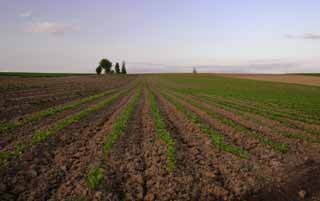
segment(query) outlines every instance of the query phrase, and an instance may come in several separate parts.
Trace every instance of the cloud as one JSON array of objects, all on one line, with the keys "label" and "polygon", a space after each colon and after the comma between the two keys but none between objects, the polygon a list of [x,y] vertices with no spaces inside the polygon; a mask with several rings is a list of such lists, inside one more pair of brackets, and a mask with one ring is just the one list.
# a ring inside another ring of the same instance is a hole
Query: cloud
[{"label": "cloud", "polygon": [[29,32],[34,33],[48,33],[54,35],[63,35],[67,32],[76,30],[77,29],[73,26],[67,24],[55,22],[34,22],[36,23],[32,23],[29,28]]},{"label": "cloud", "polygon": [[22,13],[19,15],[21,18],[28,18],[32,16],[32,11],[27,11]]},{"label": "cloud", "polygon": [[313,40],[320,40],[320,34],[310,33],[306,33],[303,35],[293,35],[289,34],[285,35],[286,38],[291,39],[298,39]]},{"label": "cloud", "polygon": [[304,39],[316,40],[320,40],[320,34],[317,34],[309,33],[304,35]]}]

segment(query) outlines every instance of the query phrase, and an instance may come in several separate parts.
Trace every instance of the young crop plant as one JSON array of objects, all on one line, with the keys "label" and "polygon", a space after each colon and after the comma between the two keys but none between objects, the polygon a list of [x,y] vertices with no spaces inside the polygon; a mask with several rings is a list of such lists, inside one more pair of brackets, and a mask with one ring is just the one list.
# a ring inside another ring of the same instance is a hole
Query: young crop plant
[{"label": "young crop plant", "polygon": [[231,145],[225,143],[225,140],[223,135],[217,131],[213,130],[209,125],[205,124],[202,122],[200,117],[194,113],[190,111],[181,104],[170,97],[166,94],[163,94],[166,99],[173,104],[176,108],[187,116],[201,131],[209,136],[213,144],[219,149],[223,151],[228,152],[237,156],[244,159],[248,159],[250,158],[250,154],[246,151],[236,146]]},{"label": "young crop plant", "polygon": [[171,172],[175,169],[176,159],[176,151],[175,140],[171,137],[170,133],[166,130],[166,126],[163,118],[158,107],[157,101],[155,95],[151,92],[149,96],[151,96],[149,98],[150,102],[152,115],[155,122],[156,130],[156,131],[160,138],[164,141],[167,146],[167,169]]},{"label": "young crop plant", "polygon": [[10,152],[0,152],[0,168],[4,167],[5,166],[6,166],[8,159],[11,157],[12,153]]},{"label": "young crop plant", "polygon": [[85,118],[91,114],[96,112],[102,109],[108,105],[113,103],[117,98],[120,94],[119,93],[114,95],[107,99],[100,102],[93,107],[83,110],[60,121],[55,124],[45,131],[38,131],[32,138],[32,144],[36,144],[40,143],[44,141],[50,136],[54,134],[60,130]]},{"label": "young crop plant", "polygon": [[9,158],[13,158],[18,156],[23,153],[23,151],[27,149],[29,147],[31,147],[29,145],[25,144],[18,144],[14,146],[16,147],[15,148],[14,151],[1,151],[0,154],[0,167],[2,167],[6,166],[7,163]]},{"label": "young crop plant", "polygon": [[[193,106],[205,112],[212,117],[226,125],[235,129],[240,132],[258,140],[260,143],[271,146],[272,149],[281,153],[287,153],[289,148],[287,144],[275,142],[267,137],[262,135],[262,134],[252,130],[246,127],[241,125],[234,121],[222,115],[217,112],[213,112],[202,106],[195,101],[191,99],[187,99],[186,101]],[[176,97],[182,98],[184,98],[179,95],[175,93]]]},{"label": "young crop plant", "polygon": [[76,108],[82,105],[83,104],[96,100],[102,97],[116,92],[116,90],[109,90],[95,95],[84,98],[78,101],[74,102],[64,105],[60,105],[50,108],[49,109],[25,116],[25,117],[18,121],[7,123],[0,124],[0,134],[4,133],[8,131],[22,126],[28,123],[37,121],[43,118],[55,115],[64,111]]},{"label": "young crop plant", "polygon": [[93,190],[97,188],[97,187],[102,181],[104,177],[104,170],[102,168],[98,167],[91,167],[89,170],[86,181],[87,181],[87,184],[89,188]]},{"label": "young crop plant", "polygon": [[117,119],[113,128],[110,134],[108,134],[103,145],[103,151],[106,156],[110,151],[112,147],[122,135],[126,127],[128,121],[136,106],[137,105],[141,95],[141,88],[139,88],[137,93],[133,98],[133,99],[129,104],[127,107],[120,115]]}]

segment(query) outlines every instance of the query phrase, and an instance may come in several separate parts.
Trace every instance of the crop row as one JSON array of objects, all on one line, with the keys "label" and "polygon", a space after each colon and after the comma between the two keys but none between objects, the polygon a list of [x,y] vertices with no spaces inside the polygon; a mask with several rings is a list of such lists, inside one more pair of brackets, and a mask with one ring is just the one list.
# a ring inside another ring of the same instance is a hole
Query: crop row
[{"label": "crop row", "polygon": [[[156,131],[159,137],[167,146],[167,168],[169,172],[173,171],[175,169],[176,155],[175,141],[174,140],[166,129],[166,125],[158,107],[156,98],[154,94],[149,93],[150,107],[153,119],[155,123]],[[120,138],[123,134],[127,125],[128,121],[137,105],[139,100],[141,97],[141,87],[138,92],[128,104],[122,113],[118,116],[110,133],[106,135],[104,143],[102,147],[103,153],[103,157],[106,158],[114,145]],[[97,186],[101,183],[104,178],[104,174],[105,170],[103,166],[105,164],[100,164],[98,165],[91,165],[89,168],[87,178],[87,184],[89,188],[93,190],[97,188]],[[106,162],[102,159],[102,163]]]},{"label": "crop row", "polygon": [[231,98],[237,100],[244,100],[257,103],[263,105],[270,105],[270,110],[278,110],[278,108],[305,114],[308,116],[319,117],[320,111],[320,107],[319,102],[320,92],[317,87],[270,82],[268,82],[242,79],[228,78],[221,76],[206,75],[194,76],[172,76],[163,76],[159,77],[163,82],[175,87],[179,90],[187,93],[191,92],[199,94],[204,94],[213,95],[225,98]]},{"label": "crop row", "polygon": [[176,152],[175,141],[171,136],[169,132],[167,131],[165,123],[163,118],[158,107],[157,101],[155,95],[151,92],[149,95],[151,110],[154,122],[155,122],[156,131],[158,135],[166,145],[167,147],[167,167],[170,172],[174,170],[175,168],[176,156]]},{"label": "crop row", "polygon": [[201,117],[187,109],[186,107],[165,93],[162,93],[166,100],[173,104],[178,110],[185,114],[187,118],[193,122],[201,131],[210,137],[212,144],[216,146],[219,149],[223,151],[228,152],[237,156],[245,159],[249,159],[250,158],[250,154],[246,151],[239,147],[228,144],[225,142],[224,135],[219,132],[219,131],[215,130],[209,125],[205,123],[201,120]]},{"label": "crop row", "polygon": [[[179,85],[176,84],[176,80],[173,82],[166,80],[158,79],[156,84],[160,84],[163,88],[164,85],[166,88],[175,90],[185,94],[191,94],[199,96],[205,96],[214,97],[216,102],[220,101],[224,102],[228,102],[230,104],[236,104],[242,107],[256,109],[260,110],[263,114],[265,112],[269,114],[271,110],[273,116],[282,118],[286,118],[301,121],[301,122],[319,124],[320,119],[319,115],[318,115],[313,112],[301,110],[292,106],[298,105],[302,102],[296,102],[299,100],[295,100],[293,96],[296,96],[296,93],[292,94],[291,93],[297,91],[293,90],[292,86],[288,86],[291,89],[282,94],[281,87],[275,84],[269,84],[272,85],[257,91],[257,87],[249,87],[246,85],[241,86],[244,83],[236,83],[240,86],[235,85],[231,85],[233,88],[233,90],[229,90],[229,83],[231,81],[237,82],[240,80],[228,80],[229,82],[225,82],[225,78],[214,77],[214,79],[210,78],[211,79],[193,79],[187,78],[191,83],[188,83],[189,88],[180,85],[187,80],[178,80]],[[274,93],[264,94],[260,94],[264,90],[269,90],[271,89],[274,88]],[[261,96],[266,96],[273,99],[268,100],[270,101],[261,100]],[[215,85],[211,85],[217,87],[209,87],[210,83],[215,83],[221,85],[221,88]],[[289,102],[286,104],[276,104],[279,102],[274,102],[274,100]],[[313,93],[313,91],[309,88],[305,88],[305,93]],[[276,95],[280,96],[277,100],[272,95],[281,91],[281,93]],[[286,98],[282,97],[287,95],[285,94],[290,92],[291,97]],[[315,99],[309,94],[305,98]],[[244,96],[244,93],[250,93],[248,96]],[[226,90],[222,90],[223,87],[228,87]],[[303,101],[303,103],[308,103],[308,101]],[[308,107],[303,107],[304,109],[308,109]],[[193,83],[191,82],[197,81],[197,83]],[[263,85],[266,83],[258,83]]]},{"label": "crop row", "polygon": [[253,113],[266,117],[279,122],[289,127],[297,129],[305,130],[312,134],[319,135],[320,135],[320,131],[318,130],[311,129],[306,126],[303,126],[306,124],[293,123],[295,122],[289,121],[292,120],[299,121],[303,123],[307,123],[311,120],[307,121],[305,120],[308,118],[298,118],[297,119],[298,115],[288,115],[288,116],[275,111],[274,109],[265,109],[262,107],[255,107],[248,105],[243,105],[236,102],[232,102],[232,103],[225,101],[219,101],[207,95],[199,95],[198,97],[202,98],[203,99],[210,99],[214,101],[217,104],[236,109],[242,111]]},{"label": "crop row", "polygon": [[75,123],[104,108],[108,105],[113,103],[118,97],[127,92],[127,90],[124,91],[116,94],[98,103],[92,107],[83,110],[57,122],[49,127],[48,129],[35,132],[36,133],[32,136],[32,140],[31,143],[20,144],[16,145],[16,146],[14,151],[1,152],[0,155],[0,159],[2,159],[2,163],[6,163],[4,162],[10,157],[16,157],[18,156],[33,145],[35,145],[44,141],[51,136],[70,125]]},{"label": "crop row", "polygon": [[[250,113],[252,113],[270,119],[283,125],[289,128],[297,129],[302,132],[303,131],[309,131],[307,132],[313,135],[318,136],[319,131],[315,130],[311,130],[311,132],[310,133],[310,129],[297,125],[296,125],[291,122],[289,122],[285,119],[281,118],[277,118],[277,117],[272,115],[272,112],[265,112],[261,111],[258,109],[249,109],[243,106],[239,106],[236,104],[229,104],[221,102],[217,102],[209,97],[205,96],[195,96],[198,98],[203,101],[207,103],[224,109],[230,111],[234,112],[242,116],[248,116],[245,114]],[[316,142],[318,141],[314,139],[304,135],[299,135],[294,133],[284,132],[282,131],[278,133],[289,138],[294,138],[303,140],[309,142]],[[250,119],[254,121],[254,117]],[[278,128],[274,128],[272,129],[276,129]]]},{"label": "crop row", "polygon": [[[133,98],[129,103],[124,110],[118,117],[115,122],[114,126],[111,132],[107,134],[104,142],[102,148],[104,156],[105,157],[107,157],[112,147],[119,139],[123,134],[125,130],[128,121],[138,103],[139,100],[141,96],[141,88],[139,88],[138,91]],[[91,166],[89,169],[87,177],[87,184],[90,189],[94,189],[100,184],[103,179],[103,176],[104,170],[101,163],[100,165],[96,166]]]},{"label": "crop row", "polygon": [[186,99],[182,96],[175,93],[175,96],[180,98],[180,99],[184,98],[188,103],[197,108],[205,112],[216,120],[232,128],[233,128],[241,133],[253,138],[257,140],[262,144],[271,146],[272,149],[279,152],[284,153],[288,152],[288,145],[283,143],[277,142],[274,141],[269,138],[258,131],[249,127],[249,126],[239,124],[239,122],[237,122],[232,119],[225,116],[217,111],[214,111],[203,106],[196,101],[190,98]]},{"label": "crop row", "polygon": [[[280,107],[277,105],[273,103],[260,103],[246,100],[236,99],[224,97],[220,100],[223,101],[228,102],[232,104],[235,103],[239,105],[240,106],[256,108],[260,108],[259,109],[267,112],[271,110],[272,111],[277,115],[277,116],[296,120],[308,123],[314,123],[316,124],[320,122],[320,117],[316,115],[312,114],[308,114],[301,111],[297,111],[293,109],[283,108],[285,107]],[[211,97],[220,98],[222,98],[212,95],[211,96]]]},{"label": "crop row", "polygon": [[[245,114],[246,113],[250,113],[258,115],[279,123],[286,127],[298,130],[301,132],[307,132],[313,135],[317,136],[320,134],[320,130],[318,124],[308,124],[318,122],[316,119],[312,119],[311,116],[295,110],[291,111],[296,115],[277,112],[278,108],[276,107],[265,107],[266,104],[255,102],[245,102],[244,100],[232,98],[228,97],[228,98],[215,95],[207,94],[202,92],[198,93],[193,90],[182,90],[175,87],[165,85],[165,82],[160,81],[161,84],[157,83],[157,87],[162,86],[164,84],[168,90],[176,92],[185,95],[191,95],[207,103],[224,109],[228,111]],[[302,135],[298,135],[294,133],[290,132],[283,132],[282,130],[280,134],[286,137],[300,139],[309,142],[317,142],[318,140]],[[297,115],[298,112],[301,115]]]},{"label": "crop row", "polygon": [[82,105],[83,104],[96,100],[102,97],[116,92],[116,90],[110,90],[91,96],[87,97],[75,102],[70,103],[63,105],[59,105],[48,109],[44,111],[42,111],[28,115],[25,116],[17,121],[9,123],[4,123],[0,124],[0,134],[7,132],[7,131],[15,129],[24,125],[28,123],[34,122],[46,117],[52,116],[56,114],[60,113],[64,111],[76,108]]}]

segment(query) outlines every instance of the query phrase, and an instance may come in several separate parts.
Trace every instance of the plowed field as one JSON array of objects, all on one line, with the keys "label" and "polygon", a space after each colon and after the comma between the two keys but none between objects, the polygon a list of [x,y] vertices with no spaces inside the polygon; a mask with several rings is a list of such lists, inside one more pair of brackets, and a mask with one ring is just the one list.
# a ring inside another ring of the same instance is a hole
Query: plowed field
[{"label": "plowed field", "polygon": [[283,201],[300,200],[320,200],[320,87],[229,78],[211,75],[169,75],[97,76],[47,78],[1,78],[0,125],[0,201],[19,200],[38,200],[98,200],[220,200],[232,201],[249,200],[279,200]]}]

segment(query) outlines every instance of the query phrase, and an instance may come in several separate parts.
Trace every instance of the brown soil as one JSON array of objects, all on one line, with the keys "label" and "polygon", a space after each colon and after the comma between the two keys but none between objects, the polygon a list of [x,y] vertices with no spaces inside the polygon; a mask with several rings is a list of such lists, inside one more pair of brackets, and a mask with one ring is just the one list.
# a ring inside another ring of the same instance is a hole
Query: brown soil
[{"label": "brown soil", "polygon": [[[210,139],[203,133],[180,112],[176,110],[174,106],[165,101],[162,97],[159,96],[159,100],[162,109],[165,113],[167,118],[178,132],[178,134],[172,134],[181,145],[179,153],[188,155],[181,157],[185,159],[185,162],[189,162],[185,166],[190,165],[191,172],[197,172],[197,176],[192,177],[198,179],[199,183],[195,183],[201,191],[192,195],[192,196],[201,200],[205,200],[209,199],[216,200],[237,200],[246,193],[255,185],[258,178],[257,176],[252,174],[249,170],[256,168],[254,164],[249,161],[240,159],[230,154],[219,151],[211,143]],[[186,181],[183,185],[187,185]],[[174,131],[171,128],[170,131]]]},{"label": "brown soil", "polygon": [[[52,195],[51,199],[56,200],[62,200],[66,198],[82,197],[89,196],[90,192],[88,189],[86,182],[86,176],[90,167],[97,165],[101,162],[102,156],[102,145],[104,141],[105,136],[110,133],[117,116],[121,113],[132,97],[132,95],[124,98],[117,104],[113,107],[109,116],[107,120],[101,128],[98,128],[96,133],[89,139],[78,144],[80,146],[71,148],[73,155],[76,155],[76,158],[71,167],[69,173],[65,182],[59,185],[55,194]],[[60,153],[60,158],[64,159],[58,162],[62,165],[66,163],[69,157],[63,157],[64,153]]]},{"label": "brown soil", "polygon": [[254,195],[247,198],[248,201],[253,201],[257,200],[262,201],[274,200],[275,201],[291,201],[308,200],[312,201],[313,200],[319,200],[319,197],[315,197],[320,190],[320,164],[311,160],[304,164],[295,168],[288,172],[287,177],[289,178],[285,182],[271,185],[266,187],[263,191],[259,192]]},{"label": "brown soil", "polygon": [[[122,79],[106,76],[102,76],[98,78],[89,76],[87,77],[75,78],[71,77],[67,78],[39,78],[35,79],[17,78],[13,78],[10,82],[7,80],[5,81],[10,83],[10,87],[19,83],[23,83],[27,84],[19,90],[7,90],[0,94],[0,110],[2,111],[0,114],[0,122],[4,122],[19,118],[24,115],[52,107],[58,105],[63,104],[96,94],[103,91],[114,88],[118,88],[126,86],[136,78],[131,76],[129,79]],[[36,89],[29,89],[30,85]],[[0,82],[4,82],[0,77]],[[30,81],[31,83],[26,83]]]},{"label": "brown soil", "polygon": [[[86,77],[52,78],[0,79],[0,85],[8,90],[1,97],[5,97],[6,101],[16,99],[16,101],[28,102],[29,97],[34,96],[36,100],[45,100],[46,95],[51,98],[60,93],[62,86],[73,88],[78,84],[80,93],[95,94],[107,89],[123,89],[127,87],[134,87],[134,89],[121,96],[112,104],[78,122],[73,124],[51,136],[47,140],[28,149],[19,158],[11,158],[6,166],[0,168],[0,201],[63,200],[72,201],[79,200],[112,201],[129,200],[159,201],[180,200],[222,200],[226,201],[255,200],[320,200],[320,153],[319,145],[295,139],[289,139],[279,133],[285,131],[301,135],[312,136],[304,129],[289,128],[280,122],[252,113],[239,113],[202,101],[196,97],[187,95],[181,97],[157,87],[151,82],[146,82],[150,88],[146,87],[144,78],[111,78],[90,76]],[[36,130],[45,128],[66,117],[91,106],[108,96],[73,109],[25,125],[0,138],[1,151],[13,149],[14,145],[29,141]],[[164,92],[201,117],[201,121],[224,135],[227,144],[242,147],[250,153],[251,159],[245,159],[221,150],[211,142],[211,138],[163,96]],[[118,117],[124,110],[137,91],[136,82],[142,82],[142,95],[132,114],[120,139],[115,143],[107,157],[101,150],[106,137],[112,130]],[[167,169],[167,146],[156,131],[154,118],[151,112],[149,97],[150,90],[155,93],[157,102],[167,130],[175,141],[176,155],[175,169],[171,172]],[[264,145],[233,127],[227,125],[218,118],[212,117],[200,108],[204,108],[219,114],[256,133],[267,136],[276,141],[287,143],[290,148],[287,154],[276,153],[268,146]],[[90,189],[87,184],[87,177],[90,167],[99,166],[103,168],[103,179],[96,189]],[[21,107],[21,111],[16,114],[2,114],[1,120],[18,118],[22,115],[48,108],[49,102],[46,102],[47,106]],[[61,102],[53,100],[52,105],[66,103],[72,100],[77,100],[81,96],[73,96],[69,99],[61,95]],[[186,98],[194,100],[200,107],[190,104]],[[13,105],[9,105],[12,111],[19,110]],[[98,87],[105,84],[103,89]]]},{"label": "brown soil", "polygon": [[139,103],[129,121],[126,129],[120,140],[112,146],[114,147],[110,153],[109,153],[105,163],[104,169],[106,170],[105,176],[107,179],[103,190],[110,190],[108,191],[101,191],[104,192],[102,196],[119,200],[125,198],[128,200],[140,200],[145,196],[146,182],[145,175],[146,165],[144,156],[143,141],[143,132],[141,132],[142,124],[142,119],[141,114],[143,106],[145,99],[141,98]]},{"label": "brown soil", "polygon": [[[110,118],[114,111],[121,107],[128,99],[128,97],[117,103],[109,106],[95,114],[85,119],[78,123],[72,125],[62,131],[51,137],[45,142],[34,147],[30,150],[26,152],[17,160],[11,162],[1,174],[1,184],[5,189],[1,191],[1,200],[48,200],[53,196],[57,196],[57,191],[62,183],[69,182],[65,179],[71,178],[75,174],[80,174],[81,177],[85,177],[84,173],[91,157],[96,150],[94,144],[88,143],[88,139],[92,139],[96,137],[96,133],[100,131],[106,121]],[[91,151],[88,154],[89,147]]]},{"label": "brown soil", "polygon": [[101,101],[105,99],[110,98],[113,94],[112,95],[108,95],[100,98],[96,100],[82,105],[76,108],[69,110],[64,111],[58,114],[45,118],[43,118],[38,121],[29,123],[21,127],[8,132],[3,136],[2,137],[0,141],[0,150],[3,151],[12,151],[15,149],[15,145],[23,143],[31,143],[31,139],[32,137],[35,133],[36,132],[40,130],[44,130],[52,125],[57,122],[85,109],[92,107]]},{"label": "brown soil", "polygon": [[[227,111],[214,105],[210,105],[206,103],[196,100],[196,97],[191,96],[187,96],[188,98],[193,100],[197,102],[197,104],[202,106],[208,110],[214,112],[218,113],[244,127],[249,129],[254,132],[267,136],[274,140],[275,142],[279,142],[284,143],[289,145],[289,152],[282,156],[282,163],[284,163],[289,167],[298,166],[304,163],[309,159],[316,160],[316,161],[320,159],[319,157],[318,150],[320,150],[320,146],[319,143],[305,141],[301,139],[293,138],[288,138],[280,133],[286,133],[304,136],[314,140],[318,140],[317,136],[312,135],[304,130],[294,129],[286,126],[277,121],[272,120],[255,114],[249,113],[244,113],[246,116],[236,114],[235,112]],[[210,117],[198,109],[193,108],[194,112],[195,111],[203,117],[204,121],[210,121]],[[265,149],[260,151],[260,153],[264,159],[266,159],[267,153]],[[274,164],[276,162],[271,160],[262,160],[265,161],[269,161],[270,164]],[[248,142],[242,142],[243,144],[247,144]],[[253,143],[249,141],[249,145]]]}]

